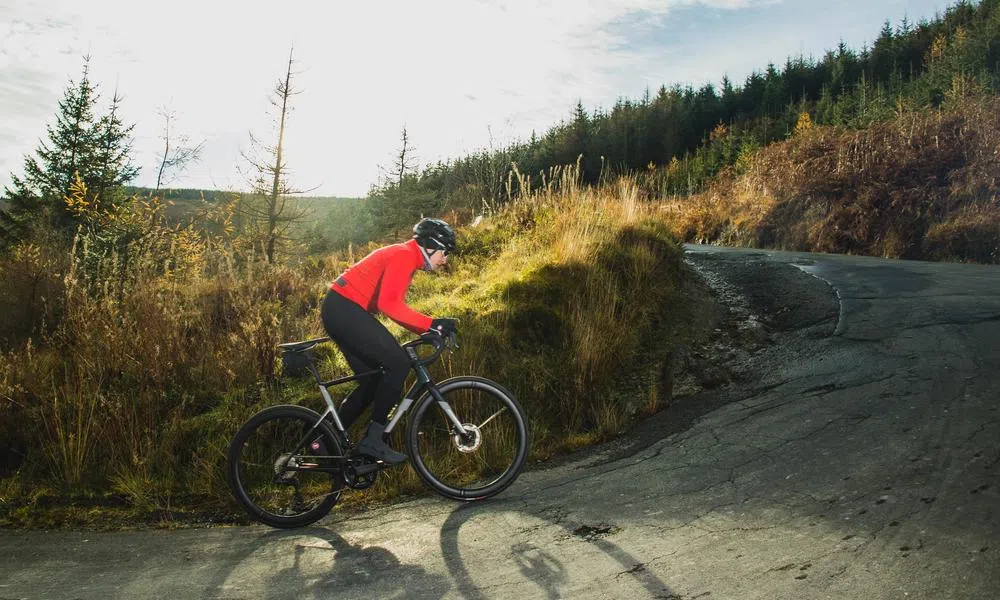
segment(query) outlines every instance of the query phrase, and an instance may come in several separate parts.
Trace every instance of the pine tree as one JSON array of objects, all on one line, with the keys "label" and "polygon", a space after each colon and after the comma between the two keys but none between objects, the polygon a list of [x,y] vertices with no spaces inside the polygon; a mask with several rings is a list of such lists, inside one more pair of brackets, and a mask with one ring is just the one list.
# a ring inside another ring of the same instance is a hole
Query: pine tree
[{"label": "pine tree", "polygon": [[[433,183],[444,179],[430,167],[424,169],[423,174],[417,171],[416,149],[404,125],[401,133],[400,146],[394,153],[391,166],[387,168],[380,167],[384,174],[381,185],[373,187],[366,201],[366,212],[378,231],[389,233],[396,239],[421,218],[438,214],[441,205],[437,191],[442,185]],[[476,156],[470,156],[467,160],[471,172],[467,180],[479,193],[479,200],[487,193],[486,188],[492,185],[492,177],[502,178],[498,173],[503,170],[500,164],[502,153],[498,150],[494,152],[483,152]],[[493,165],[489,160],[499,161]],[[493,173],[490,169],[498,171]]]},{"label": "pine tree", "polygon": [[37,157],[27,156],[24,163],[24,179],[13,178],[13,189],[5,189],[4,198],[8,206],[2,221],[9,225],[4,231],[17,237],[23,236],[30,225],[41,220],[50,220],[57,226],[68,226],[71,222],[70,214],[61,209],[62,197],[68,193],[78,171],[83,178],[90,170],[92,163],[94,109],[98,98],[97,91],[89,81],[89,57],[84,60],[83,74],[78,84],[70,81],[60,102],[55,125],[47,127],[48,142],[42,141],[36,151]]},{"label": "pine tree", "polygon": [[399,150],[394,154],[392,163],[388,171],[384,169],[387,183],[402,186],[405,177],[410,174],[415,172],[417,167],[416,150],[410,138],[405,124],[401,130],[400,145]]},{"label": "pine tree", "polygon": [[85,61],[82,77],[76,86],[70,81],[59,104],[59,112],[56,117],[56,125],[47,127],[49,143],[42,142],[36,153],[42,164],[32,158],[25,159],[25,171],[27,181],[35,186],[42,197],[57,202],[69,191],[78,171],[89,187],[93,183],[88,176],[93,168],[93,140],[94,111],[99,97],[98,92],[89,79],[89,56]]},{"label": "pine tree", "polygon": [[127,125],[121,120],[119,112],[122,99],[117,90],[112,99],[110,110],[94,124],[91,136],[93,143],[93,171],[90,175],[89,189],[105,202],[120,200],[124,185],[135,179],[140,169],[132,164],[129,157],[131,149],[131,134],[135,124]]},{"label": "pine tree", "polygon": [[894,50],[895,40],[893,30],[889,21],[887,20],[873,46],[870,59],[872,75],[876,78],[883,81],[887,81],[890,77],[895,68],[895,58]]},{"label": "pine tree", "polygon": [[99,97],[98,89],[89,80],[89,56],[86,56],[80,82],[70,81],[60,102],[55,124],[47,127],[47,141],[42,141],[33,156],[25,157],[23,177],[12,176],[12,184],[4,189],[3,198],[5,209],[0,211],[0,245],[8,247],[25,238],[33,226],[50,225],[62,231],[71,230],[76,221],[74,214],[66,210],[65,199],[78,176],[88,190],[109,200],[120,192],[121,187],[135,178],[139,170],[129,162],[132,126],[125,126],[119,115],[121,99],[116,93],[109,113],[95,119],[95,111]]},{"label": "pine tree", "polygon": [[596,177],[599,171],[599,167],[594,169],[595,161],[599,161],[598,157],[591,156],[590,150],[591,132],[591,120],[579,99],[573,111],[572,121],[566,127],[561,152],[561,164],[574,164],[582,154],[585,160],[582,166],[584,177]]}]

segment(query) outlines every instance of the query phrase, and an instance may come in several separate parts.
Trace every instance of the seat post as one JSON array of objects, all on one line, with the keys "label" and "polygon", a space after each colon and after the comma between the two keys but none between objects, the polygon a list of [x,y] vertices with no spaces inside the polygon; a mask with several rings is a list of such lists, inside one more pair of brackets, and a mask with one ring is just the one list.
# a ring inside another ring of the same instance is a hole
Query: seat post
[{"label": "seat post", "polygon": [[323,382],[321,377],[315,364],[314,357],[307,352],[303,354],[307,355],[308,363],[308,369],[313,376],[319,386],[323,388]]}]

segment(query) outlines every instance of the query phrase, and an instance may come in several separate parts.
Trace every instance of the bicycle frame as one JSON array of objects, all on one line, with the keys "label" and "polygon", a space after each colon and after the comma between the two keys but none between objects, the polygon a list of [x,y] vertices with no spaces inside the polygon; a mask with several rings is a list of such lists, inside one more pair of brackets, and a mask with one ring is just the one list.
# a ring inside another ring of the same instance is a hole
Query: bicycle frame
[{"label": "bicycle frame", "polygon": [[[390,433],[413,404],[427,389],[433,396],[459,435],[469,435],[463,424],[436,386],[429,372],[412,345],[403,345],[411,361],[411,367],[417,378],[392,413],[392,417],[385,429],[385,433]],[[314,427],[329,416],[343,439],[349,443],[348,435],[329,391],[329,387],[352,381],[384,374],[383,368],[325,381],[321,377],[310,355],[308,368],[314,377],[327,407]]]}]

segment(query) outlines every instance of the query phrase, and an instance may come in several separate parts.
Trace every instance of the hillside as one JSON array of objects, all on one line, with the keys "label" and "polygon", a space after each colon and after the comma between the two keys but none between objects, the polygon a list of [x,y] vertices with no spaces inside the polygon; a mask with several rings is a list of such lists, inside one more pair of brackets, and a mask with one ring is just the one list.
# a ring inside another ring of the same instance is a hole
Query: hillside
[{"label": "hillside", "polygon": [[[363,243],[371,239],[372,231],[365,221],[363,206],[365,199],[352,197],[289,195],[288,200],[288,214],[296,215],[289,235],[306,253],[315,254],[328,252],[354,244]],[[252,201],[252,197],[238,192],[206,189],[180,189],[164,188],[159,191],[158,197],[164,201],[164,215],[174,224],[184,224],[195,222],[205,222],[204,216],[228,203],[234,203],[235,219],[239,218],[240,201]],[[140,187],[129,187],[126,193],[143,198],[153,197],[155,189]]]},{"label": "hillside", "polygon": [[[871,41],[856,49],[842,43],[818,56],[789,55],[783,63],[761,65],[742,81],[733,81],[723,73],[705,74],[712,80],[697,87],[666,82],[639,98],[622,98],[609,108],[567,107],[567,119],[525,140],[431,166],[400,183],[388,182],[373,195],[376,206],[383,198],[392,209],[400,198],[421,198],[424,213],[473,212],[500,205],[521,193],[511,165],[537,185],[551,177],[551,169],[568,164],[579,164],[583,183],[596,186],[622,175],[642,175],[652,168],[657,171],[656,185],[647,189],[652,198],[668,198],[700,192],[726,167],[739,167],[762,148],[792,136],[804,112],[815,125],[861,130],[906,113],[944,108],[958,96],[994,96],[1000,93],[1000,0],[959,1],[949,4],[942,12],[930,20],[871,23]],[[391,213],[378,224],[391,231]]]},{"label": "hillside", "polygon": [[[158,196],[171,205],[170,215],[178,221],[193,217],[206,208],[222,202],[227,202],[236,197],[247,196],[243,193],[232,191],[207,189],[171,188],[164,188],[159,191]],[[330,196],[309,196],[293,195],[288,197],[310,212],[310,218],[317,216],[321,218],[337,203],[358,202],[361,198]],[[153,188],[139,187],[127,187],[126,194],[142,197],[151,197],[155,192]]]},{"label": "hillside", "polygon": [[739,168],[728,168],[702,192],[685,198],[675,198],[664,205],[676,234],[683,240],[731,245],[870,255],[898,258],[1000,263],[1000,101],[1000,97],[959,97],[941,109],[909,112],[862,130],[804,124],[791,139],[766,147]]}]

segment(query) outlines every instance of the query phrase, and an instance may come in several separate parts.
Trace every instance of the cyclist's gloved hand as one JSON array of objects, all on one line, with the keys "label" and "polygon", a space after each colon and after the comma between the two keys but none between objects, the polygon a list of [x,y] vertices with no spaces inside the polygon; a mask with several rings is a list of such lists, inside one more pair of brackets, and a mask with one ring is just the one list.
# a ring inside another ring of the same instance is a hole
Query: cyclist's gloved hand
[{"label": "cyclist's gloved hand", "polygon": [[457,320],[449,318],[438,318],[432,320],[431,330],[444,336],[457,334]]}]

